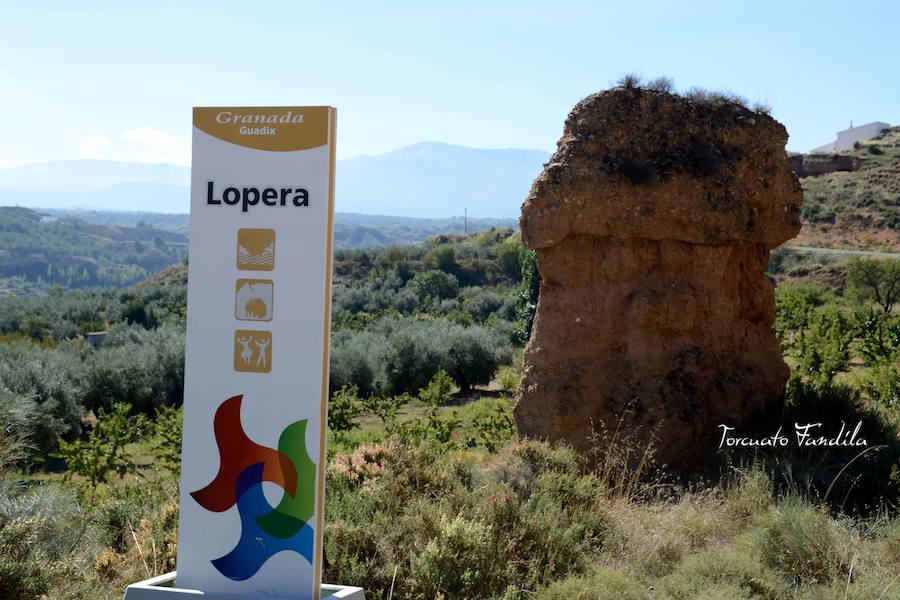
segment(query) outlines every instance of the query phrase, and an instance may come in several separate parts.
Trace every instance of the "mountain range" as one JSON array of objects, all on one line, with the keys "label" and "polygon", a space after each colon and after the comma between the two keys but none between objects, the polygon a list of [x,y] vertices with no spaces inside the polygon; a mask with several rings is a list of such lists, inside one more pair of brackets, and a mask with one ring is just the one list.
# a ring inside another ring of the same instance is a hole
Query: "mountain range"
[{"label": "mountain range", "polygon": [[[467,214],[481,218],[515,218],[533,181],[550,155],[541,150],[499,149],[477,149],[436,142],[424,142],[376,156],[360,156],[339,160],[336,169],[336,210],[345,213],[392,215],[422,218],[444,218]],[[78,160],[41,163],[0,169],[0,205],[56,209],[80,209],[185,213],[189,210],[190,168],[173,165],[93,160]]]}]

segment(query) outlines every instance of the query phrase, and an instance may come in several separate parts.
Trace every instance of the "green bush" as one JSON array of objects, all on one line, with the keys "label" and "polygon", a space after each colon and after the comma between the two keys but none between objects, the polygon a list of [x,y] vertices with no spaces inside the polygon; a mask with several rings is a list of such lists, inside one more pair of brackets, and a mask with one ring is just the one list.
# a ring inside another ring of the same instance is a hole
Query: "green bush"
[{"label": "green bush", "polygon": [[845,577],[850,564],[850,558],[842,540],[842,533],[836,523],[821,509],[807,505],[798,500],[789,498],[771,511],[762,521],[755,536],[756,547],[765,565],[781,573],[796,585],[828,582],[832,579]]},{"label": "green bush", "polygon": [[346,330],[342,330],[334,333],[331,338],[330,365],[330,378],[329,387],[332,394],[343,387],[349,385],[354,386],[362,397],[367,397],[375,393],[381,382],[376,380],[376,374],[380,372],[381,363],[380,358],[384,345],[383,339],[370,332],[362,332],[356,333]]},{"label": "green bush", "polygon": [[502,390],[506,392],[512,392],[518,386],[521,376],[520,371],[513,366],[503,366],[498,371],[497,377]]},{"label": "green bush", "polygon": [[498,245],[496,251],[496,256],[500,271],[510,280],[517,283],[521,280],[522,274],[520,265],[525,249],[518,239],[513,244],[509,239],[507,241]]},{"label": "green bush", "polygon": [[34,441],[38,436],[38,428],[41,421],[41,415],[37,405],[31,399],[19,397],[5,390],[0,387],[0,471],[23,465],[34,456],[35,449]]},{"label": "green bush", "polygon": [[181,463],[181,454],[183,431],[183,408],[170,406],[162,406],[157,410],[151,426],[152,437],[151,446],[156,465],[176,475],[180,473]]},{"label": "green bush", "polygon": [[451,394],[452,390],[453,382],[449,375],[441,368],[433,377],[426,387],[419,390],[419,398],[427,405],[431,407],[436,408],[445,404],[452,398]]},{"label": "green bush", "polygon": [[114,472],[120,477],[136,471],[136,466],[128,454],[126,447],[140,439],[146,432],[147,422],[142,415],[130,416],[131,407],[126,403],[115,403],[109,412],[99,409],[97,421],[87,439],[70,442],[59,439],[59,457],[65,461],[67,469],[66,478],[76,475],[85,478],[92,491],[101,483],[106,482],[110,473]]},{"label": "green bush", "polygon": [[78,576],[80,565],[66,556],[68,549],[73,547],[81,535],[79,528],[82,522],[78,508],[69,497],[46,487],[26,487],[12,475],[11,470],[22,458],[28,456],[29,435],[27,430],[30,417],[27,413],[23,415],[21,407],[11,404],[8,396],[0,395],[0,598],[15,600],[27,600],[46,596],[54,586]]},{"label": "green bush", "polygon": [[774,328],[783,348],[787,351],[791,349],[794,339],[808,327],[811,318],[819,308],[836,303],[837,299],[834,293],[819,284],[790,284],[777,287],[776,294],[776,319]]},{"label": "green bush", "polygon": [[869,365],[874,365],[894,359],[900,351],[900,318],[888,316],[873,310],[862,311],[856,315],[856,334],[859,339],[859,352]]},{"label": "green bush", "polygon": [[676,566],[672,573],[662,580],[663,597],[675,600],[709,600],[755,598],[771,600],[787,600],[792,597],[790,586],[767,564],[761,561],[754,551],[745,544],[740,544],[723,552],[721,549],[709,549],[686,558]]},{"label": "green bush", "polygon": [[426,385],[439,370],[444,369],[461,389],[468,389],[475,384],[487,384],[499,366],[511,360],[511,349],[500,333],[481,327],[465,327],[443,319],[427,321],[407,317],[403,318],[383,318],[367,331],[355,335],[343,330],[333,337],[331,362],[332,372],[331,387],[333,391],[347,384],[356,384],[362,397],[374,394],[394,396],[406,393],[415,394]]},{"label": "green bush", "polygon": [[841,311],[834,309],[821,309],[809,316],[806,327],[797,333],[789,345],[790,353],[797,361],[797,371],[818,385],[823,386],[829,385],[838,373],[847,369],[849,365],[851,344],[854,338],[855,330],[852,322]]},{"label": "green bush", "polygon": [[475,416],[472,421],[472,427],[474,434],[467,441],[467,445],[471,447],[482,446],[490,453],[495,453],[515,435],[515,426],[509,410],[498,403],[492,411],[485,414]]},{"label": "green bush", "polygon": [[748,469],[738,471],[737,481],[726,489],[725,508],[731,518],[747,523],[751,517],[758,512],[767,510],[774,501],[774,485],[770,476],[759,465]]},{"label": "green bush", "polygon": [[599,482],[591,475],[582,475],[578,461],[569,450],[554,450],[538,443],[510,446],[492,468],[476,470],[473,460],[429,445],[413,446],[388,445],[360,448],[351,454],[335,457],[327,477],[329,503],[326,516],[325,575],[330,580],[365,581],[367,598],[385,599],[393,588],[393,598],[491,598],[509,592],[542,588],[556,579],[585,571],[591,555],[601,547],[608,526]]},{"label": "green bush", "polygon": [[456,296],[459,288],[459,284],[457,278],[453,275],[440,270],[431,270],[422,272],[416,274],[407,284],[411,290],[415,293],[421,302],[425,302],[430,299],[437,300],[452,298]]},{"label": "green bush", "polygon": [[83,404],[87,409],[96,410],[109,407],[116,402],[129,402],[135,411],[151,414],[159,406],[180,404],[183,398],[184,362],[184,329],[179,326],[164,325],[156,329],[147,331],[133,328],[115,331],[110,334],[111,339],[98,350],[87,355],[85,361]]},{"label": "green bush", "polygon": [[894,362],[889,364],[880,365],[871,369],[862,379],[862,387],[869,399],[874,409],[881,412],[887,422],[900,423],[900,364]]},{"label": "green bush", "polygon": [[458,271],[459,267],[456,256],[456,251],[452,245],[443,244],[438,246],[426,253],[423,259],[425,263],[429,268],[439,270],[449,274],[454,274]]},{"label": "green bush", "polygon": [[362,413],[363,407],[358,397],[358,388],[351,384],[346,384],[331,395],[328,407],[328,428],[340,437],[360,426],[353,420]]},{"label": "green bush", "polygon": [[83,351],[71,344],[62,345],[56,349],[36,347],[24,343],[0,344],[0,389],[4,388],[16,397],[28,399],[35,405],[31,442],[34,446],[33,455],[37,457],[56,448],[56,441],[59,436],[71,437],[80,431],[80,421],[85,412],[83,405],[85,367],[82,358]]},{"label": "green bush", "polygon": [[778,493],[801,492],[816,496],[843,510],[851,511],[872,512],[900,502],[900,478],[896,465],[900,464],[900,435],[897,422],[888,420],[885,413],[869,409],[854,388],[835,384],[824,386],[804,382],[795,375],[789,380],[786,390],[786,406],[781,418],[786,434],[793,436],[794,424],[823,423],[823,427],[813,431],[818,435],[835,436],[841,423],[845,423],[845,430],[852,430],[861,422],[861,436],[866,439],[867,447],[835,446],[792,447],[775,451],[771,454],[760,453],[761,457],[766,455]]},{"label": "green bush", "polygon": [[644,587],[634,578],[618,570],[606,569],[601,569],[592,572],[588,575],[571,577],[555,583],[533,595],[523,596],[523,598],[535,598],[535,600],[641,600],[645,598]]},{"label": "green bush", "polygon": [[514,340],[524,345],[529,340],[538,302],[541,280],[536,261],[536,254],[532,249],[523,254],[521,261],[521,282],[517,291],[517,299],[516,324],[514,330]]}]

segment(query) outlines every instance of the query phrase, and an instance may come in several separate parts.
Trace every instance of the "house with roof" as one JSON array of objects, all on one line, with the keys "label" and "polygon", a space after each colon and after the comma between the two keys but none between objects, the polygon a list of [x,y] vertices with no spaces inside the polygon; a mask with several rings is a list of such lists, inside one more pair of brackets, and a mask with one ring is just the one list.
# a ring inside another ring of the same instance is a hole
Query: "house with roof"
[{"label": "house with roof", "polygon": [[851,126],[845,130],[837,132],[837,140],[828,144],[821,146],[810,151],[810,154],[818,154],[840,152],[848,151],[853,149],[856,143],[870,140],[890,128],[890,124],[877,121],[860,126],[854,127],[851,121]]}]

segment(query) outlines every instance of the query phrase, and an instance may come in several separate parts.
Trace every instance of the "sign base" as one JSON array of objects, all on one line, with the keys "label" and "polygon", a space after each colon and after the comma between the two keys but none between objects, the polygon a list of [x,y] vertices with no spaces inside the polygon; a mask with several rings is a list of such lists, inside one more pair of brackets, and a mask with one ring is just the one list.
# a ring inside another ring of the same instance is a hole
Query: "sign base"
[{"label": "sign base", "polygon": [[[124,600],[264,600],[272,600],[272,597],[258,597],[215,594],[208,594],[198,590],[180,588],[174,587],[177,573],[173,571],[167,574],[129,585],[125,591]],[[364,589],[357,587],[322,584],[320,598],[332,600],[365,600]]]}]

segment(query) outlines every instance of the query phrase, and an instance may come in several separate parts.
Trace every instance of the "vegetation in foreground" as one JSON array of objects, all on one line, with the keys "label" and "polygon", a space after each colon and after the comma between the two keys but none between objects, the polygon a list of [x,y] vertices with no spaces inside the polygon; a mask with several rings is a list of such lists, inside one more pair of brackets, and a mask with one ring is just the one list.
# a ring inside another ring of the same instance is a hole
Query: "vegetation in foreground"
[{"label": "vegetation in foreground", "polygon": [[[900,471],[900,318],[894,314],[893,263],[860,260],[847,265],[841,292],[815,284],[785,285],[778,290],[776,330],[793,371],[783,423],[813,419],[863,421],[871,452],[833,448],[722,454],[720,471],[703,480],[674,480],[657,464],[638,474],[622,468],[638,449],[618,443],[589,470],[571,450],[514,438],[510,393],[518,380],[519,355],[535,298],[534,264],[511,231],[494,231],[467,238],[446,238],[419,247],[337,253],[325,553],[325,580],[365,585],[367,598],[428,599],[442,598],[551,599],[900,598]],[[175,285],[0,300],[0,598],[120,598],[124,585],[174,568],[178,508],[177,479],[183,346],[184,288]],[[88,348],[81,336],[102,327],[111,331],[101,349]]]}]

